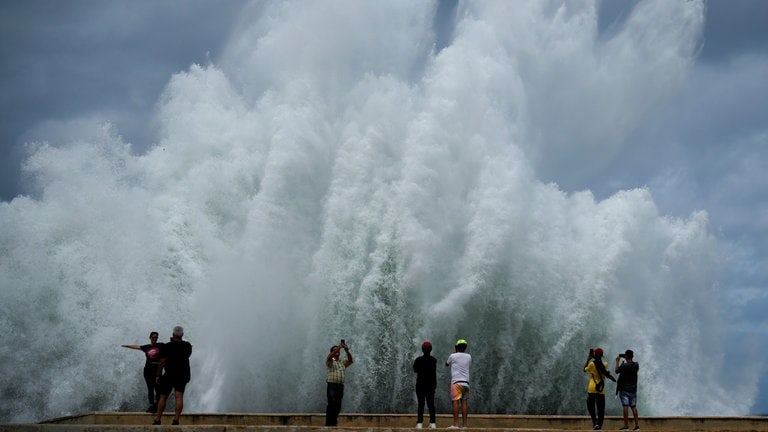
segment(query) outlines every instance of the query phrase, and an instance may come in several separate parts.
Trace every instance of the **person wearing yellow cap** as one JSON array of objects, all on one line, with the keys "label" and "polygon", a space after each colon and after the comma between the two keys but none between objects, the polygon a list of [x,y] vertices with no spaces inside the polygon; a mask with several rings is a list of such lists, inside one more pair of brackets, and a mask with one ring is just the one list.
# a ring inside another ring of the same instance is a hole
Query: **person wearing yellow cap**
[{"label": "person wearing yellow cap", "polygon": [[465,352],[468,344],[465,339],[458,339],[455,345],[455,352],[450,355],[445,364],[451,368],[451,386],[450,391],[452,403],[453,417],[453,425],[448,428],[459,428],[458,420],[460,407],[461,405],[462,423],[462,427],[467,427],[468,407],[470,372],[470,368],[472,360],[471,355]]}]

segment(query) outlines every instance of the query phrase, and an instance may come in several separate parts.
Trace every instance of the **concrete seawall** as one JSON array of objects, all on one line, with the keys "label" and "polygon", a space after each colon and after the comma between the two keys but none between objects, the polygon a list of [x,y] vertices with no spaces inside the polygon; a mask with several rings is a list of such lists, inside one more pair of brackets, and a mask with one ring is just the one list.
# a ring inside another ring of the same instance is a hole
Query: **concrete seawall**
[{"label": "concrete seawall", "polygon": [[[170,426],[172,417],[169,413],[163,417],[163,426],[151,426],[153,415],[145,413],[96,412],[54,419],[32,424],[1,424],[0,432],[44,432],[61,431],[140,432],[166,429],[173,430],[217,432],[243,431],[308,432],[317,429],[330,430],[324,427],[324,414],[319,413],[299,414],[202,413],[186,413],[182,415],[181,426]],[[470,414],[468,432],[487,430],[551,431],[569,431],[592,430],[591,420],[586,416],[474,415]],[[640,426],[642,431],[683,431],[768,432],[768,417],[749,416],[745,417],[641,417]],[[415,414],[341,414],[339,418],[339,426],[332,429],[379,432],[413,430],[416,422]],[[618,430],[623,424],[621,417],[608,416],[605,421],[603,430]],[[438,428],[443,429],[452,424],[451,416],[443,414],[437,417]]]}]

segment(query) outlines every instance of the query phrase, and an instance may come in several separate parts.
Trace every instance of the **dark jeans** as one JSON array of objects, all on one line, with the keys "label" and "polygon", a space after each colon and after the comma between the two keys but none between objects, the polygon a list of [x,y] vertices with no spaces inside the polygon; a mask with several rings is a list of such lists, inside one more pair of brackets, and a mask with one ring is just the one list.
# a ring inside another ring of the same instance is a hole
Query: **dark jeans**
[{"label": "dark jeans", "polygon": [[588,393],[587,406],[590,416],[592,420],[593,426],[597,425],[602,429],[604,419],[605,405],[605,395],[602,394]]},{"label": "dark jeans", "polygon": [[425,401],[429,411],[429,423],[436,423],[436,415],[434,401],[435,389],[426,390],[417,388],[416,390],[418,406],[417,411],[417,423],[423,423],[423,418],[425,403]]},{"label": "dark jeans", "polygon": [[344,384],[327,383],[327,402],[325,426],[337,426],[338,418],[339,413],[340,413],[344,390]]},{"label": "dark jeans", "polygon": [[144,378],[147,387],[149,404],[152,405],[156,405],[159,398],[159,389],[156,383],[156,374],[157,368],[155,365],[151,365],[151,367],[145,367],[143,373]]}]

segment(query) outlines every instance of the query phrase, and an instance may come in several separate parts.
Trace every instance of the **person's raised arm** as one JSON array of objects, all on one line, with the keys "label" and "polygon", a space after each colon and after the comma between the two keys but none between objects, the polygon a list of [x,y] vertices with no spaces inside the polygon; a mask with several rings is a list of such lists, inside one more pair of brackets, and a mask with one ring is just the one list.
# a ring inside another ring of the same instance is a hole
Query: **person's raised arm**
[{"label": "person's raised arm", "polygon": [[121,347],[138,350],[141,350],[141,348],[139,345],[131,344],[122,344]]},{"label": "person's raised arm", "polygon": [[351,354],[349,350],[349,347],[345,344],[342,345],[342,346],[345,351],[346,357],[345,363],[347,367],[353,363],[353,359]]}]

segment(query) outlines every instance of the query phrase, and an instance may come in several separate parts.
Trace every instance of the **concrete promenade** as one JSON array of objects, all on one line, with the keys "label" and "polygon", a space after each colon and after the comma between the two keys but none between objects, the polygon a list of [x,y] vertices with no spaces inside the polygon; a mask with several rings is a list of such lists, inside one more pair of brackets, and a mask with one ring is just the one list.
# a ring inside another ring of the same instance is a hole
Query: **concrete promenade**
[{"label": "concrete promenade", "polygon": [[[60,418],[32,424],[0,424],[0,432],[51,432],[55,431],[122,432],[140,432],[162,430],[180,430],[194,432],[245,432],[249,431],[270,432],[311,432],[315,430],[330,430],[324,427],[324,413],[297,414],[204,413],[186,413],[181,416],[181,426],[171,426],[172,415],[168,414],[164,417],[162,426],[151,426],[153,415],[145,413],[96,412]],[[551,432],[558,431],[583,431],[592,430],[589,416],[540,416],[518,415],[469,415],[469,426],[464,432],[501,431]],[[768,432],[768,417],[749,416],[743,417],[641,417],[640,426],[642,431],[681,431]],[[338,427],[333,429],[361,432],[401,432],[414,430],[416,414],[340,414]],[[603,430],[618,430],[623,424],[621,417],[608,416],[605,421]],[[440,414],[437,420],[438,429],[444,429],[452,424],[451,415]]]}]

